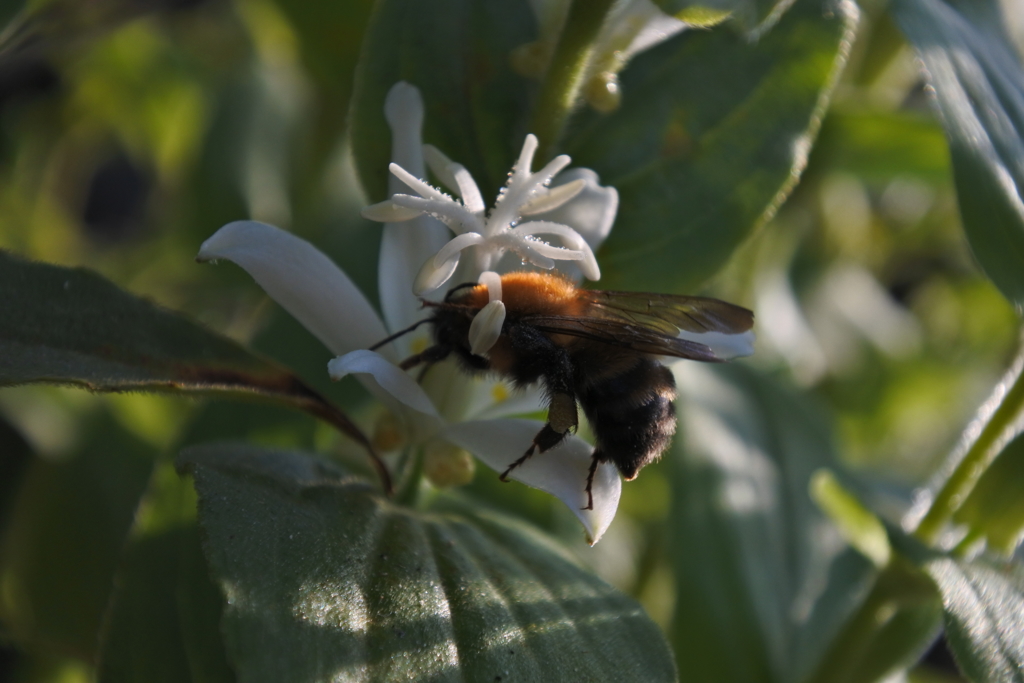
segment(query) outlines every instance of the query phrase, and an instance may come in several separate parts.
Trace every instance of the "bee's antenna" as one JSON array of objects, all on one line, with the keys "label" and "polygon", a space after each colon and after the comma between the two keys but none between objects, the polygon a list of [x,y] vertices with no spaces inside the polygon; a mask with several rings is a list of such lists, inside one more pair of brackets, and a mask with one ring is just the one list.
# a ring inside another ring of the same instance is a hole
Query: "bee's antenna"
[{"label": "bee's antenna", "polygon": [[431,321],[431,318],[425,318],[417,322],[409,327],[391,335],[370,347],[369,350],[373,351],[394,340],[416,329],[420,326]]},{"label": "bee's antenna", "polygon": [[[479,283],[471,282],[467,282],[453,287],[446,293],[444,301],[445,303],[449,302],[453,294],[462,289],[476,287]],[[423,304],[427,305],[426,300]]]}]

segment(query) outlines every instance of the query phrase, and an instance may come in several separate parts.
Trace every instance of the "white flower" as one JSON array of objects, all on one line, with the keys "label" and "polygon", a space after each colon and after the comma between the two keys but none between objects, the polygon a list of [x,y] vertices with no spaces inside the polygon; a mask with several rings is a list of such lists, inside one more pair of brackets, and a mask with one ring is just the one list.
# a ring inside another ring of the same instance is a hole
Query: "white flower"
[{"label": "white flower", "polygon": [[[429,452],[453,446],[467,450],[499,473],[524,453],[543,426],[541,421],[509,418],[544,409],[541,391],[532,389],[511,397],[503,382],[470,377],[450,364],[435,365],[423,386],[392,362],[407,356],[416,339],[410,334],[375,352],[366,350],[383,338],[420,320],[424,316],[411,290],[418,266],[444,247],[447,229],[424,211],[417,211],[410,220],[386,224],[379,261],[383,322],[360,291],[332,261],[306,241],[270,225],[244,220],[225,225],[202,245],[197,260],[228,259],[243,267],[272,296],[338,356],[328,364],[332,378],[352,374],[404,423],[408,437],[407,447]],[[594,447],[570,434],[561,445],[531,458],[510,473],[511,478],[554,494],[583,522],[590,543],[597,542],[614,517],[621,489],[620,477],[613,463],[601,463],[593,480],[593,510],[583,510],[588,498],[584,489]],[[574,221],[574,229],[545,233],[561,236],[571,231],[588,246],[585,252],[576,241],[563,251],[591,255],[609,230],[617,205],[617,196],[612,188],[600,188],[595,174],[582,168],[566,184],[579,181],[574,187],[544,204],[543,199],[559,191],[544,188],[529,172],[529,153],[517,169],[525,169],[523,187],[530,184],[526,205],[545,209],[548,223],[557,214]],[[423,109],[417,89],[401,82],[387,95],[386,114],[393,133],[393,160],[411,174],[424,175],[420,130]],[[490,319],[480,334],[494,333],[493,321],[501,307],[498,277],[488,268],[499,267],[500,250],[487,246],[484,272],[467,270],[467,279],[479,279],[487,284],[494,306],[477,315]],[[471,181],[456,181],[466,199]],[[486,233],[490,219],[482,224]]]},{"label": "white flower", "polygon": [[[532,220],[521,222],[523,218],[548,214],[565,206],[586,190],[603,193],[614,209],[604,217],[613,218],[618,195],[613,188],[600,188],[593,177],[580,177],[550,188],[547,184],[572,161],[567,155],[558,156],[535,174],[530,169],[538,144],[536,136],[527,135],[518,160],[492,211],[487,215],[479,189],[468,171],[431,146],[423,147],[427,164],[444,185],[458,193],[462,201],[458,201],[420,179],[397,163],[390,164],[391,173],[417,194],[394,194],[389,200],[368,207],[362,211],[363,217],[383,222],[403,221],[429,215],[446,224],[456,235],[423,264],[414,284],[414,292],[418,295],[434,291],[447,282],[457,270],[463,249],[473,248],[476,258],[474,266],[477,273],[489,271],[496,266],[502,254],[509,250],[523,261],[544,269],[553,269],[557,260],[576,262],[585,277],[592,280],[600,279],[600,271],[591,247],[580,232],[566,224],[548,220]],[[566,246],[555,246],[539,239],[539,235],[555,236],[562,240]]]}]

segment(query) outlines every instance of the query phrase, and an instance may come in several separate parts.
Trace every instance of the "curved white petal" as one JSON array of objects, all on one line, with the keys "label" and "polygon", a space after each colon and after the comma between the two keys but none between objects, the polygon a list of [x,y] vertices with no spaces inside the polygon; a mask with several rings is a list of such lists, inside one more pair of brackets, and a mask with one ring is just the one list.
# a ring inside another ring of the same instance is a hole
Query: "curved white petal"
[{"label": "curved white petal", "polygon": [[434,268],[439,268],[444,264],[451,260],[460,252],[468,247],[478,245],[484,242],[485,238],[478,233],[472,232],[458,235],[446,243],[436,254],[433,259]]},{"label": "curved white petal", "polygon": [[[443,224],[430,216],[423,215],[403,223],[389,223],[384,226],[378,264],[378,288],[382,312],[389,329],[395,331],[406,328],[424,316],[421,303],[417,297],[426,293],[416,289],[416,278],[423,263],[446,244],[450,233]],[[415,341],[427,333],[424,329],[396,339],[393,343],[402,357],[408,356]]]},{"label": "curved white petal", "polygon": [[545,188],[543,192],[538,192],[520,207],[520,216],[530,216],[554,210],[577,196],[586,186],[586,180],[578,179],[552,188]]},{"label": "curved white petal", "polygon": [[574,250],[573,255],[567,254],[562,256],[542,251],[546,255],[556,259],[578,261],[577,265],[585,277],[590,280],[595,281],[600,279],[600,269],[595,256],[589,245],[576,230],[566,225],[547,221],[529,221],[516,227],[514,232],[526,235],[551,234],[561,237],[570,249]]},{"label": "curved white petal", "polygon": [[454,190],[459,187],[452,167],[454,163],[451,159],[435,146],[428,144],[423,144],[422,149],[424,158],[428,167],[437,179],[447,188]]},{"label": "curved white petal", "polygon": [[[592,488],[594,506],[592,510],[582,510],[587,503],[585,487],[594,448],[575,435],[568,435],[562,444],[543,453],[536,454],[510,473],[510,478],[555,495],[572,510],[584,526],[591,545],[598,541],[614,518],[621,492],[621,480],[615,465],[608,462],[598,465]],[[526,452],[534,436],[544,427],[542,422],[532,420],[501,419],[457,423],[443,428],[441,435],[453,443],[470,451],[490,467],[500,473]]]},{"label": "curved white petal", "polygon": [[428,257],[422,266],[414,281],[413,288],[413,293],[418,296],[426,295],[435,291],[451,278],[459,265],[460,255],[458,251],[451,259],[437,268],[434,264],[435,260],[433,256]]},{"label": "curved white petal", "polygon": [[497,272],[491,271],[483,271],[478,278],[478,283],[484,285],[487,289],[489,302],[501,300],[502,296],[502,289],[501,276]]},{"label": "curved white petal", "polygon": [[366,219],[384,223],[395,222],[404,222],[421,215],[425,212],[420,209],[407,207],[396,204],[390,200],[371,205],[363,208],[360,213]]},{"label": "curved white petal", "polygon": [[544,390],[538,382],[522,388],[516,388],[499,378],[477,379],[471,387],[471,394],[467,402],[468,408],[462,416],[464,420],[473,419],[479,420],[514,416],[525,416],[547,410],[547,401]]},{"label": "curved white petal", "polygon": [[385,328],[373,308],[352,281],[325,255],[307,241],[273,226],[253,221],[237,221],[226,225],[204,242],[197,256],[198,261],[221,259],[230,260],[245,269],[263,289],[334,353],[342,354],[354,349],[370,347],[388,335]]},{"label": "curved white petal", "polygon": [[581,235],[593,251],[597,251],[610,232],[616,216],[619,200],[617,190],[613,187],[604,187],[599,184],[599,176],[592,170],[585,168],[574,168],[559,175],[553,184],[553,188],[580,180],[585,181],[585,188],[570,201],[550,212],[536,215],[533,219],[567,225]]},{"label": "curved white petal", "polygon": [[[424,110],[421,94],[415,86],[403,81],[399,81],[391,87],[385,99],[384,112],[392,134],[392,146],[391,161],[416,176],[421,178],[425,176],[421,134]],[[402,191],[404,187],[398,178],[389,177],[389,195]]]},{"label": "curved white petal", "polygon": [[505,304],[500,300],[494,300],[485,305],[474,317],[468,334],[472,354],[483,356],[491,349],[500,336],[506,313]]},{"label": "curved white petal", "polygon": [[416,381],[405,372],[376,352],[360,349],[333,359],[328,363],[328,371],[331,379],[338,380],[348,375],[369,375],[375,380],[377,385],[408,408],[435,418],[439,417],[433,403]]},{"label": "curved white petal", "polygon": [[555,179],[554,186],[582,180],[586,183],[584,189],[570,201],[551,211],[531,216],[538,221],[544,221],[566,225],[576,231],[586,242],[590,249],[590,253],[582,262],[565,262],[558,264],[558,270],[564,273],[573,281],[579,281],[581,274],[592,280],[600,279],[600,270],[593,255],[610,233],[616,216],[619,200],[617,190],[613,187],[600,187],[598,175],[588,168],[575,168],[562,173]]},{"label": "curved white petal", "polygon": [[482,213],[485,209],[483,199],[478,187],[467,169],[462,165],[452,161],[437,148],[429,144],[423,146],[423,154],[430,169],[441,183],[450,189],[458,192],[466,208],[473,213]]},{"label": "curved white petal", "polygon": [[[365,208],[362,213],[364,217],[386,223],[383,230],[378,263],[378,288],[383,316],[388,328],[393,331],[406,328],[422,317],[421,304],[413,294],[415,279],[423,261],[444,246],[450,232],[439,220],[424,214],[424,209],[400,205],[390,200]],[[418,88],[404,82],[393,85],[385,101],[385,115],[392,132],[391,160],[415,176],[425,178],[422,138],[423,104]],[[394,347],[402,357],[409,355],[413,344],[426,334],[426,330],[420,330],[393,341]],[[404,183],[392,174],[389,178],[389,191],[392,195],[405,189]]]},{"label": "curved white petal", "polygon": [[402,194],[397,194],[392,197],[392,202],[399,206],[405,207],[429,214],[442,221],[455,233],[460,234],[470,231],[483,232],[484,224],[481,218],[469,211],[462,205],[455,201],[447,198],[441,199],[427,199],[417,196]]},{"label": "curved white petal", "polygon": [[[412,174],[402,167],[395,163],[389,163],[389,171],[399,180],[423,198],[439,200],[444,200],[454,202],[449,196]],[[401,188],[394,193],[398,194]]]}]

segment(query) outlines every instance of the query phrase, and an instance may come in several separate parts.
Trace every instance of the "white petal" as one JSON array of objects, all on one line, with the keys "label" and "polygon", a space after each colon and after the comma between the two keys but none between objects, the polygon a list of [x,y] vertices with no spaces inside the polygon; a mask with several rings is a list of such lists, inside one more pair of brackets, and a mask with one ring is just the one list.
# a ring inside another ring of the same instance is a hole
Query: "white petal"
[{"label": "white petal", "polygon": [[334,353],[342,354],[354,349],[370,347],[388,334],[373,308],[347,275],[326,256],[307,241],[273,226],[253,221],[237,221],[224,226],[203,243],[197,257],[199,261],[227,259],[244,268],[269,295],[292,315]]},{"label": "white petal", "polygon": [[568,225],[584,238],[594,252],[598,249],[611,230],[618,209],[618,193],[614,187],[600,187],[598,175],[590,169],[582,168],[575,168],[560,174],[556,180],[554,187],[584,179],[586,184],[584,189],[571,201],[548,213],[535,216],[535,219]]},{"label": "white petal", "polygon": [[[389,168],[390,172],[403,183],[422,197],[430,199],[445,200],[451,202],[455,202],[444,193],[425,182],[395,163],[390,163]],[[400,193],[400,188],[396,193]]]},{"label": "white petal", "polygon": [[614,187],[600,187],[598,175],[587,168],[576,168],[559,174],[555,181],[555,185],[582,180],[586,183],[585,188],[575,198],[552,211],[534,216],[538,220],[562,224],[570,227],[583,237],[592,252],[581,262],[563,262],[558,265],[558,270],[564,273],[573,281],[579,281],[581,274],[592,280],[599,280],[600,272],[593,254],[601,245],[612,229],[618,206],[618,193]]},{"label": "white petal", "polygon": [[497,273],[493,271],[483,271],[478,278],[478,283],[487,287],[488,292],[489,302],[501,300],[502,296],[502,289],[501,276]]},{"label": "white petal", "polygon": [[[391,161],[415,176],[421,178],[425,176],[422,147],[421,133],[424,110],[422,98],[418,89],[410,84],[400,81],[389,90],[385,100],[384,112],[392,134],[392,146]],[[405,190],[399,178],[389,177],[389,195]]]},{"label": "white petal", "polygon": [[738,334],[730,334],[714,331],[700,333],[682,330],[677,333],[679,338],[700,343],[709,347],[719,359],[726,360],[753,355],[754,349],[755,333],[751,330]]},{"label": "white petal", "polygon": [[520,215],[529,216],[554,210],[577,196],[586,187],[586,181],[581,178],[571,182],[554,187],[538,193],[520,207]]},{"label": "white petal", "polygon": [[500,300],[488,302],[475,316],[471,324],[468,336],[472,353],[476,355],[484,356],[493,346],[500,336],[506,315],[505,304]]},{"label": "white petal", "polygon": [[491,378],[487,379],[479,379],[471,386],[471,396],[467,402],[468,408],[463,415],[463,419],[487,419],[514,416],[524,416],[546,410],[547,401],[543,388],[536,383],[520,388],[511,387],[504,380]]},{"label": "white petal", "polygon": [[[378,288],[382,312],[389,329],[395,331],[406,328],[423,317],[422,305],[417,297],[426,293],[416,291],[416,279],[422,264],[445,245],[451,232],[444,225],[432,217],[424,215],[403,223],[389,223],[384,226],[378,264]],[[413,344],[428,333],[424,328],[393,341],[400,357],[409,356]]]},{"label": "white petal", "polygon": [[462,205],[449,198],[437,199],[428,199],[410,195],[398,194],[393,196],[391,201],[395,204],[429,214],[442,221],[457,234],[468,232],[483,232],[483,223],[482,219],[469,211]]},{"label": "white petal", "polygon": [[[425,216],[422,208],[403,206],[390,200],[365,208],[362,213],[364,217],[386,223],[383,230],[378,263],[378,288],[383,316],[390,330],[403,329],[422,317],[421,304],[413,294],[414,280],[423,261],[442,247],[448,239],[448,229],[433,217]],[[420,178],[425,178],[422,138],[423,104],[418,88],[400,81],[391,88],[385,101],[385,115],[392,132],[392,162]],[[420,331],[395,340],[392,344],[401,356],[408,356],[413,343],[426,332]],[[389,177],[389,194],[405,190],[405,184],[393,175]]]},{"label": "white petal", "polygon": [[436,418],[438,414],[431,400],[415,380],[405,372],[376,352],[363,349],[354,351],[333,359],[328,364],[328,371],[331,379],[338,380],[348,375],[369,375],[376,381],[377,385],[405,406],[423,414]]},{"label": "white petal", "polygon": [[434,257],[433,262],[435,268],[439,268],[444,264],[448,262],[464,249],[473,246],[478,245],[484,242],[485,238],[478,233],[471,232],[459,235],[447,242],[437,253]]},{"label": "white petal", "polygon": [[521,258],[540,268],[549,270],[554,268],[555,262],[537,251],[533,246],[541,242],[532,242],[519,235],[513,229],[497,234],[487,242],[490,247],[512,251]]},{"label": "white petal", "polygon": [[571,157],[563,154],[556,157],[551,160],[541,169],[534,174],[531,181],[539,185],[546,183],[571,163]]},{"label": "white petal", "polygon": [[481,194],[478,187],[469,172],[462,165],[452,161],[433,145],[424,145],[423,150],[428,166],[441,182],[450,189],[458,192],[468,210],[474,213],[482,213],[485,208]]},{"label": "white petal", "polygon": [[454,257],[439,267],[435,267],[433,255],[427,258],[414,281],[413,289],[414,295],[421,296],[435,291],[451,278],[459,264],[460,256],[457,252]]},{"label": "white petal", "polygon": [[513,170],[513,174],[529,174],[530,172],[534,155],[540,143],[534,134],[529,134],[525,137],[524,142],[520,155],[515,164]]},{"label": "white petal", "polygon": [[423,210],[398,205],[390,200],[382,202],[365,207],[361,210],[361,214],[364,218],[378,222],[388,223],[393,222],[402,222],[414,218],[423,214]]},{"label": "white petal", "polygon": [[460,196],[463,200],[466,209],[475,214],[483,214],[485,207],[480,191],[468,170],[458,164],[452,164],[452,172],[457,184]]},{"label": "white petal", "polygon": [[[608,462],[598,465],[592,487],[594,510],[582,510],[587,503],[585,487],[594,448],[575,435],[568,435],[562,444],[543,453],[536,454],[510,473],[511,478],[554,495],[569,507],[585,527],[589,543],[596,544],[614,517],[621,492],[621,479],[615,466]],[[502,419],[456,423],[443,428],[442,437],[471,452],[499,473],[524,454],[543,425],[540,421],[528,420]]]},{"label": "white petal", "polygon": [[422,147],[424,158],[430,170],[441,183],[451,190],[455,190],[458,186],[452,167],[454,162],[436,147],[425,143]]},{"label": "white petal", "polygon": [[600,279],[600,269],[595,256],[589,245],[578,232],[569,226],[548,221],[531,221],[522,224],[515,229],[516,233],[527,235],[552,234],[561,237],[573,252],[560,256],[550,252],[539,250],[545,255],[556,259],[578,261],[578,266],[585,277],[590,280],[595,281]]}]

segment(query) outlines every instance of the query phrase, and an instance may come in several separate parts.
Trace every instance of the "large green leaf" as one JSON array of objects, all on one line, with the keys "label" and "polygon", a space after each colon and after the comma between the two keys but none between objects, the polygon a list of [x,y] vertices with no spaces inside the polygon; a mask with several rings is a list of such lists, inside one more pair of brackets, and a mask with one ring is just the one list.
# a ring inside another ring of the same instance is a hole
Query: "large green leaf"
[{"label": "large green leaf", "polygon": [[105,412],[94,416],[78,450],[61,462],[33,460],[16,496],[0,551],[0,581],[6,588],[0,595],[0,617],[19,642],[88,661],[93,659],[100,625],[114,582],[115,568],[153,464],[153,449],[127,432]]},{"label": "large green leaf", "polygon": [[223,626],[230,660],[242,681],[451,680],[482,681],[504,680],[641,681],[675,680],[671,654],[658,630],[637,603],[583,570],[535,532],[491,514],[437,509],[421,512],[396,507],[376,495],[366,485],[304,455],[226,444],[194,447],[181,453],[182,466],[193,474],[200,504],[199,517],[212,570],[228,601]]},{"label": "large green leaf", "polygon": [[963,4],[969,14],[942,0],[895,0],[889,5],[894,17],[921,56],[939,108],[949,142],[964,229],[978,262],[1004,295],[1020,309],[1024,304],[1024,185],[1024,71],[1021,62],[997,21],[998,3],[991,0]]},{"label": "large green leaf", "polygon": [[890,112],[850,113],[830,112],[823,125],[810,164],[819,168],[838,168],[855,174],[868,181],[887,182],[898,176],[911,175],[919,177],[927,182],[942,183],[948,180],[950,172],[948,155],[941,127],[933,118],[916,112],[894,111]]},{"label": "large green leaf", "polygon": [[136,390],[166,390],[200,392],[228,392],[265,398],[301,409],[326,420],[366,446],[365,438],[346,416],[284,368],[176,314],[123,291],[92,272],[27,261],[0,250],[0,386],[33,383],[76,385],[93,390],[119,391]]},{"label": "large green leaf", "polygon": [[694,364],[678,364],[680,432],[672,459],[674,478],[670,536],[678,600],[674,625],[674,645],[683,681],[801,681],[815,668],[834,637],[868,591],[875,574],[873,564],[845,545],[840,535],[810,498],[808,487],[813,472],[836,464],[828,417],[817,406],[740,365],[711,368]]},{"label": "large green leaf", "polygon": [[527,81],[511,72],[508,55],[516,47],[535,39],[534,19],[527,2],[502,0],[440,0],[428,3],[417,0],[380,0],[376,5],[366,33],[356,76],[351,115],[351,143],[362,183],[373,201],[385,198],[392,139],[383,115],[386,92],[398,81],[406,81],[420,88],[425,103],[424,138],[470,170],[486,198],[494,197],[504,182],[526,134],[524,123],[529,110]]},{"label": "large green leaf", "polygon": [[[674,481],[671,541],[678,599],[674,628],[674,641],[682,679],[696,681],[870,683],[913,663],[933,639],[942,613],[931,581],[904,559],[890,561],[880,524],[858,505],[852,530],[850,518],[843,520],[842,530],[831,523],[810,496],[822,497],[822,469],[837,466],[829,418],[816,403],[741,365],[713,368],[691,364],[678,365],[680,432],[673,459]],[[850,516],[851,499],[838,511],[833,499],[830,514]],[[841,530],[872,560],[846,545]]]},{"label": "large green leaf", "polygon": [[983,560],[967,561],[942,557],[925,563],[924,569],[934,580],[942,596],[947,640],[963,672],[972,683],[1024,683],[1024,570],[1017,564],[1000,566]]},{"label": "large green leaf", "polygon": [[178,476],[169,461],[161,461],[155,471],[121,559],[116,585],[106,617],[99,660],[99,681],[114,683],[188,683],[215,683],[234,681],[234,676],[228,665],[219,628],[224,599],[211,580],[201,553],[199,532],[196,520],[196,498],[190,482]]},{"label": "large green leaf", "polygon": [[622,74],[623,106],[610,116],[588,112],[580,115],[564,146],[576,164],[595,169],[604,183],[618,187],[621,201],[617,222],[600,254],[603,288],[636,288],[674,292],[694,289],[716,272],[754,228],[772,215],[794,185],[805,164],[830,92],[845,61],[857,19],[852,3],[828,4],[833,11],[826,12],[822,0],[799,0],[772,31],[754,44],[726,29],[686,32],[636,57]]}]

